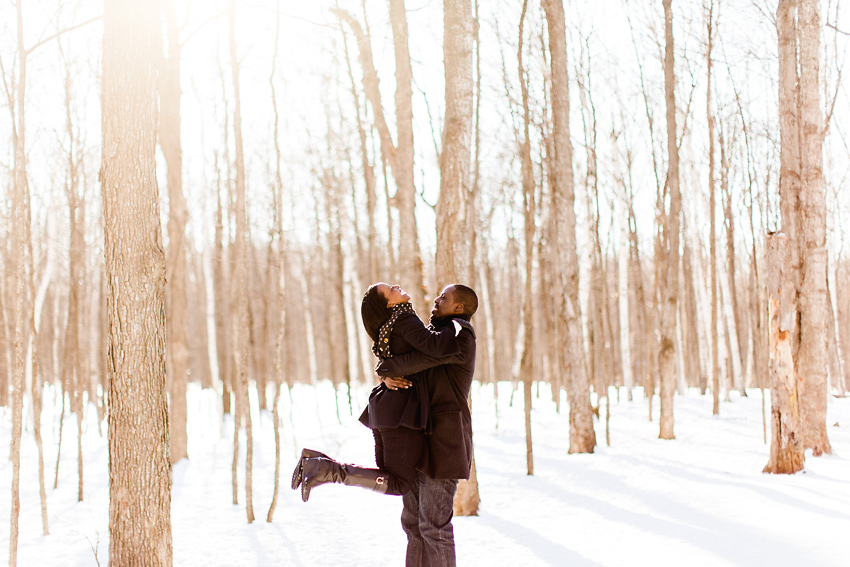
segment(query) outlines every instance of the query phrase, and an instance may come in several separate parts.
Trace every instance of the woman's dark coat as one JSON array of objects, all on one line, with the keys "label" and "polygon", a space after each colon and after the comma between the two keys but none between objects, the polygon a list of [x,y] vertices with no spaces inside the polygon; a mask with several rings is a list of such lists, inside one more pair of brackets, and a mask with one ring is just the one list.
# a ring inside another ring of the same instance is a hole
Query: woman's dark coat
[{"label": "woman's dark coat", "polygon": [[[406,427],[419,430],[424,429],[428,422],[428,392],[424,377],[418,380],[416,376],[405,374],[398,374],[394,376],[405,376],[413,382],[412,388],[397,390],[389,390],[383,383],[375,387],[371,392],[368,405],[361,415],[359,420],[366,426],[375,429]],[[401,313],[396,321],[389,338],[390,351],[394,356],[388,360],[407,353],[418,352],[437,359],[441,359],[460,353],[453,326],[447,327],[438,332],[429,330],[413,311]]]},{"label": "woman's dark coat", "polygon": [[[438,359],[416,351],[383,360],[375,370],[381,376],[411,376],[421,372],[426,376],[427,396],[430,401],[430,416],[426,434],[428,451],[427,460],[420,469],[433,479],[469,479],[472,460],[472,434],[470,410],[467,401],[475,368],[476,340],[474,330],[470,322],[457,318],[463,327],[457,338],[459,349],[458,354]],[[451,318],[432,321],[432,327],[443,332],[453,328]]]}]

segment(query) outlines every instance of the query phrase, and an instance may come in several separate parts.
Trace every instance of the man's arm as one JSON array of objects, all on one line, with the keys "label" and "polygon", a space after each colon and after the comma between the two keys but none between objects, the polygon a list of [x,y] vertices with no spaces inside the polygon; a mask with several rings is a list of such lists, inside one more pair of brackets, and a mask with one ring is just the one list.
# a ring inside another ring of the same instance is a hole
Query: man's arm
[{"label": "man's arm", "polygon": [[376,373],[380,376],[388,377],[407,376],[444,364],[460,364],[466,361],[472,351],[469,347],[474,339],[472,333],[467,330],[462,330],[457,338],[460,351],[456,354],[440,358],[433,357],[418,351],[395,356],[380,362],[376,367]]}]

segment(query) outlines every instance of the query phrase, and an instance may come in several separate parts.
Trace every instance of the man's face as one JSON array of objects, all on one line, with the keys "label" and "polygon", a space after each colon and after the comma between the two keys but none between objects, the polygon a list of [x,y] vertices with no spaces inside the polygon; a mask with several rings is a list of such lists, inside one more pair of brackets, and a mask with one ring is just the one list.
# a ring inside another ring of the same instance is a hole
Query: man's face
[{"label": "man's face", "polygon": [[431,317],[436,318],[442,318],[456,315],[462,312],[462,305],[455,302],[453,297],[454,293],[454,286],[450,285],[444,288],[440,294],[435,298],[431,312]]}]

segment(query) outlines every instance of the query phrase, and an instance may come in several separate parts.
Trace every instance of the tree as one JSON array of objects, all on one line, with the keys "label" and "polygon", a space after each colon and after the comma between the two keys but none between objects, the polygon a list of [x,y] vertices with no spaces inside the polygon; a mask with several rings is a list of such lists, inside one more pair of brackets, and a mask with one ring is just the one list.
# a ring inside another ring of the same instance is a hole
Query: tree
[{"label": "tree", "polygon": [[129,0],[107,0],[104,12],[102,95],[103,148],[101,167],[104,225],[108,331],[110,517],[110,564],[116,567],[133,566],[169,567],[172,563],[171,502],[171,473],[167,399],[166,395],[165,260],[162,245],[155,155],[157,124],[157,71],[154,56],[161,46],[159,2],[140,3]]},{"label": "tree", "polygon": [[820,104],[820,10],[818,0],[798,0],[798,67],[800,154],[801,160],[800,175],[801,181],[798,208],[791,210],[782,205],[783,227],[788,213],[795,214],[798,230],[796,243],[799,248],[801,264],[800,273],[801,281],[797,293],[800,343],[795,362],[801,391],[804,443],[805,449],[811,449],[814,456],[832,453],[826,427],[828,359],[826,329],[828,323],[827,308],[826,194],[823,172],[823,151],[824,127]]},{"label": "tree", "polygon": [[584,360],[583,336],[578,288],[579,279],[576,237],[575,193],[572,166],[572,145],[570,139],[568,74],[567,70],[565,18],[562,0],[543,0],[548,30],[551,74],[550,87],[551,91],[553,154],[549,171],[549,183],[551,188],[556,256],[556,280],[554,290],[557,298],[556,339],[562,346],[559,350],[559,359],[555,362],[558,374],[565,374],[570,405],[570,453],[592,453],[597,443],[593,424],[587,372]]},{"label": "tree", "polygon": [[523,340],[520,373],[523,383],[523,392],[526,438],[527,475],[534,475],[531,420],[532,398],[532,388],[534,373],[534,314],[533,273],[535,231],[535,184],[531,154],[529,96],[527,85],[528,78],[524,66],[522,57],[525,19],[528,1],[524,0],[520,17],[517,52],[518,72],[522,96],[523,118],[523,137],[518,140],[521,162],[522,193],[524,220],[525,264],[525,283],[523,296],[522,313]]},{"label": "tree", "polygon": [[[239,73],[239,64],[236,53],[235,22],[236,17],[235,0],[229,0],[229,40],[231,73],[234,95],[234,110],[233,121],[235,156],[235,182],[236,196],[235,205],[236,227],[236,240],[234,248],[234,286],[236,314],[234,327],[235,333],[236,371],[234,389],[236,393],[237,412],[234,421],[234,464],[238,454],[238,431],[243,420],[246,431],[246,512],[248,523],[253,522],[254,518],[252,498],[253,435],[249,393],[248,367],[250,358],[249,345],[249,308],[247,288],[247,268],[250,245],[247,221],[246,188],[242,130]],[[234,485],[237,480],[234,473]]]},{"label": "tree", "polygon": [[[379,133],[381,155],[384,163],[388,165],[396,181],[397,189],[394,200],[399,210],[399,260],[401,280],[413,284],[409,289],[415,308],[421,313],[425,312],[426,304],[415,214],[414,157],[412,118],[412,80],[408,41],[408,32],[404,0],[390,0],[389,7],[394,39],[394,50],[396,65],[396,90],[395,97],[398,134],[398,144],[394,144],[384,113],[379,87],[379,79],[373,63],[370,35],[349,12],[337,8],[330,10],[351,27],[357,41],[363,76],[362,81],[366,98],[372,109],[375,127]],[[366,166],[367,184],[369,173]]]},{"label": "tree", "polygon": [[720,384],[719,377],[720,372],[717,327],[718,323],[717,316],[717,285],[716,230],[716,193],[715,170],[715,140],[714,135],[715,121],[712,103],[712,53],[714,33],[714,23],[713,19],[714,5],[712,0],[707,9],[707,41],[706,62],[707,76],[706,99],[706,109],[708,129],[708,179],[710,230],[709,239],[710,267],[710,298],[711,326],[710,335],[712,390],[713,405],[712,410],[713,415],[719,415]]},{"label": "tree", "polygon": [[182,187],[182,162],[180,105],[181,101],[180,72],[181,46],[178,35],[175,0],[164,0],[167,53],[163,60],[163,71],[160,83],[160,105],[159,142],[166,162],[169,211],[168,229],[169,241],[167,253],[167,292],[166,296],[168,333],[169,388],[170,396],[171,458],[172,464],[188,456],[187,445],[187,411],[186,392],[189,351],[187,329],[187,292],[185,227],[188,219],[188,213]]},{"label": "tree", "polygon": [[[782,295],[778,309],[792,314],[782,320],[781,331],[789,333],[790,351],[796,388],[791,390],[799,402],[798,429],[784,428],[780,435],[801,439],[803,449],[812,449],[814,456],[832,452],[826,432],[827,339],[824,330],[828,322],[827,313],[825,219],[825,188],[822,165],[823,126],[819,98],[820,16],[817,2],[784,0],[778,4],[776,22],[779,54],[780,196],[782,230],[788,237],[787,278],[793,292]],[[765,470],[769,472],[794,472],[780,468],[772,457]],[[775,391],[771,402],[773,414],[784,409]],[[771,343],[771,365],[774,365],[775,346]],[[774,445],[778,442],[774,431],[771,454],[775,453]],[[773,426],[778,425],[774,416]]]},{"label": "tree", "polygon": [[[678,143],[676,123],[674,48],[671,0],[663,0],[665,19],[665,43],[664,62],[668,165],[666,186],[669,196],[670,209],[666,213],[666,221],[663,229],[662,250],[661,266],[661,274],[664,278],[663,301],[661,308],[660,341],[658,356],[660,391],[660,424],[659,439],[673,439],[673,397],[676,384],[675,338],[679,277],[679,215],[680,211]],[[664,207],[664,199],[660,204]]]},{"label": "tree", "polygon": [[[444,0],[445,109],[440,158],[440,194],[437,206],[437,234],[436,269],[438,286],[456,282],[469,281],[471,276],[467,246],[470,230],[467,201],[471,198],[470,183],[470,166],[473,110],[473,25],[471,0]],[[477,515],[480,500],[474,460],[469,481],[460,481],[454,505],[455,514],[464,516]]]}]

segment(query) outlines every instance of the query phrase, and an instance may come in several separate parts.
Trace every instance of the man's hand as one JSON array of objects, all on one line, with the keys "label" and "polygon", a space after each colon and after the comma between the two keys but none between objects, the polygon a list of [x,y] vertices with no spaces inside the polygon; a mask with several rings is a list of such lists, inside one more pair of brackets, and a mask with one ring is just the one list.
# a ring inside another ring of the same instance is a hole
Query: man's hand
[{"label": "man's hand", "polygon": [[412,384],[412,382],[403,377],[384,377],[383,381],[387,388],[391,390],[408,389]]}]

